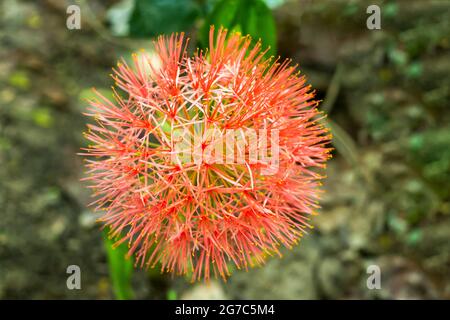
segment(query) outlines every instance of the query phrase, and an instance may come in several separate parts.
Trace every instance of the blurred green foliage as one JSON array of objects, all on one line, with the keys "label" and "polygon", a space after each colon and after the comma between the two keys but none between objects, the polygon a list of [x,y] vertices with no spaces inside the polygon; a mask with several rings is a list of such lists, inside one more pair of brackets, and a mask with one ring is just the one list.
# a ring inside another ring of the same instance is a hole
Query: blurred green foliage
[{"label": "blurred green foliage", "polygon": [[152,37],[164,34],[169,34],[173,32],[189,30],[200,15],[200,6],[198,2],[194,0],[135,0],[135,5],[129,21],[129,30],[131,36],[140,37]]},{"label": "blurred green foliage", "polygon": [[16,71],[10,76],[9,80],[9,84],[14,87],[20,89],[24,90],[29,89],[30,85],[30,80],[26,72],[22,71]]},{"label": "blurred green foliage", "polygon": [[412,135],[409,140],[409,145],[411,162],[419,169],[424,178],[434,185],[435,185],[436,191],[443,199],[450,197],[450,191],[448,187],[450,179],[450,127],[433,129]]},{"label": "blurred green foliage", "polygon": [[268,55],[276,55],[277,41],[277,36],[275,22],[270,9],[264,0],[206,0],[202,1],[190,0],[135,0],[133,9],[129,19],[129,35],[133,37],[154,37],[163,34],[169,34],[173,32],[188,31],[195,27],[197,22],[202,24],[199,33],[199,45],[203,48],[208,47],[210,26],[214,25],[217,31],[221,26],[233,32],[239,32],[245,35],[251,35],[254,44],[260,39],[264,49],[270,47]]},{"label": "blurred green foliage", "polygon": [[114,246],[115,241],[109,237],[107,229],[103,230],[103,237],[108,260],[109,270],[115,296],[118,300],[132,299],[134,295],[131,284],[131,280],[133,272],[133,263],[132,258],[126,258],[127,251],[129,250],[125,242],[118,246]]},{"label": "blurred green foliage", "polygon": [[222,0],[215,6],[213,11],[207,17],[199,33],[200,44],[204,47],[208,47],[209,37],[209,30],[211,25],[215,25],[216,29],[223,27],[231,31],[239,32],[245,35],[249,34],[254,42],[261,40],[264,49],[270,46],[269,55],[276,55],[276,46],[277,39],[275,22],[270,9],[267,6],[262,0]]}]

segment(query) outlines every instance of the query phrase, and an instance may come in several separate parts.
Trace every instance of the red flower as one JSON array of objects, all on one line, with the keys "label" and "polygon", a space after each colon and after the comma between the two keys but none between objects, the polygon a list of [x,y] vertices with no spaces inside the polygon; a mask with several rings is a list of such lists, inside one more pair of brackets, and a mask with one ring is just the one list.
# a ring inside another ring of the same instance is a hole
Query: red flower
[{"label": "red flower", "polygon": [[252,48],[250,39],[237,34],[227,35],[226,30],[219,30],[215,43],[211,28],[209,52],[198,51],[193,57],[187,56],[183,34],[159,38],[155,44],[160,63],[134,55],[134,67],[121,62],[113,76],[122,93],[114,92],[114,102],[97,92],[98,98],[91,101],[88,115],[95,119],[97,125],[90,125],[86,137],[93,143],[86,151],[88,172],[96,200],[96,210],[106,210],[101,220],[111,229],[111,236],[121,237],[118,243],[129,242],[129,255],[134,254],[138,265],[152,267],[161,262],[162,270],[181,274],[191,272],[193,280],[219,275],[226,279],[232,265],[241,268],[263,263],[266,257],[279,252],[278,246],[292,247],[309,227],[309,216],[317,209],[318,187],[322,177],[312,169],[324,167],[330,151],[326,146],[330,139],[328,131],[317,122],[320,115],[309,86],[305,86],[305,79],[287,62],[265,60],[259,44]]}]

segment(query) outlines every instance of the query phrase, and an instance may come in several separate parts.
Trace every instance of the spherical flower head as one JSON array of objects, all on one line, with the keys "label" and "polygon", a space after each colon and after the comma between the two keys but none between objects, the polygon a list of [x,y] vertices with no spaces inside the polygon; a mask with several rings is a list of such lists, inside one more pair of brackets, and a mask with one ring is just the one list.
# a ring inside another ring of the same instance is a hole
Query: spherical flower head
[{"label": "spherical flower head", "polygon": [[94,192],[96,209],[104,212],[100,220],[111,230],[110,235],[118,238],[117,244],[129,243],[129,256],[134,255],[136,264],[142,267],[153,267],[159,264],[163,271],[191,275],[192,280],[208,279],[212,276],[226,278],[232,270],[262,264],[268,256],[279,254],[280,245],[291,248],[311,226],[308,222],[318,206],[320,172],[329,156],[329,133],[320,123],[321,116],[310,88],[289,61],[267,59],[259,43],[253,46],[250,38],[221,29],[216,32],[211,28],[209,49],[205,52],[198,50],[191,58],[187,52],[183,34],[159,38],[155,43],[156,59],[134,54],[132,67],[123,60],[113,72],[117,90],[113,88],[113,102],[98,92],[96,98],[91,100],[88,115],[95,119],[95,124],[89,124],[86,138],[92,143],[86,150],[89,181]]}]

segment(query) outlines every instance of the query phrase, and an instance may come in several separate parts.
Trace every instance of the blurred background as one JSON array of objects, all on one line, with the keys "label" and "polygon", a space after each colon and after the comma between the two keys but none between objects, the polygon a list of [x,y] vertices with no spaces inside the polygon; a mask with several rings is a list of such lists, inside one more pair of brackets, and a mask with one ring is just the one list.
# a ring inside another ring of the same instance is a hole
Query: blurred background
[{"label": "blurred background", "polygon": [[[0,299],[100,299],[111,298],[166,299],[201,298],[232,299],[395,299],[450,298],[450,130],[449,92],[450,78],[449,39],[450,0],[389,1],[275,0],[92,0],[86,1],[46,0],[34,1],[2,0],[0,4]],[[85,206],[90,202],[89,192],[79,180],[83,176],[82,159],[75,154],[86,144],[82,136],[87,119],[82,115],[93,86],[106,94],[113,83],[108,74],[121,56],[127,58],[141,48],[152,50],[151,38],[162,33],[184,31],[192,38],[191,47],[204,46],[205,29],[211,24],[224,24],[231,29],[247,33],[271,46],[271,52],[298,64],[323,101],[320,108],[328,113],[333,135],[334,158],[329,162],[320,215],[312,220],[316,228],[292,250],[285,250],[283,259],[271,258],[264,267],[235,272],[227,282],[218,281],[190,284],[188,279],[160,274],[159,270],[132,270],[130,261],[121,259],[125,248],[112,249],[94,221],[98,216]],[[366,7],[375,3],[381,8],[381,30],[368,30]],[[81,269],[81,290],[68,290],[66,267],[77,264]],[[81,14],[81,29],[69,30],[66,25],[68,5],[78,4]],[[381,271],[381,290],[369,290],[366,285],[369,265],[378,265]]]}]

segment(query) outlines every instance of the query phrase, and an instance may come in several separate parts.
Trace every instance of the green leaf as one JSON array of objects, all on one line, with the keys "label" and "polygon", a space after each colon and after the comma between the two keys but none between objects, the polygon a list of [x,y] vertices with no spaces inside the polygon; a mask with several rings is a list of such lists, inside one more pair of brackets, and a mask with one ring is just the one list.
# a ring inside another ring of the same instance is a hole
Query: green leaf
[{"label": "green leaf", "polygon": [[200,32],[200,40],[201,46],[205,48],[208,46],[210,25],[214,25],[217,31],[221,26],[231,31],[241,32],[244,35],[250,35],[255,43],[260,39],[264,50],[270,46],[270,50],[268,51],[268,55],[275,55],[277,38],[275,21],[270,10],[264,1],[260,0],[221,0],[216,5],[212,12],[208,15]]},{"label": "green leaf", "polygon": [[138,37],[153,37],[162,34],[167,34],[187,30],[192,27],[200,12],[200,8],[195,0],[135,0],[135,5],[129,23],[129,32],[131,36]]},{"label": "green leaf", "polygon": [[110,276],[112,283],[114,293],[117,299],[122,300],[133,299],[133,293],[131,285],[131,281],[133,270],[133,263],[131,258],[125,258],[128,250],[126,243],[124,243],[116,247],[112,245],[116,242],[108,237],[108,231],[105,229],[103,236],[109,267]]}]

